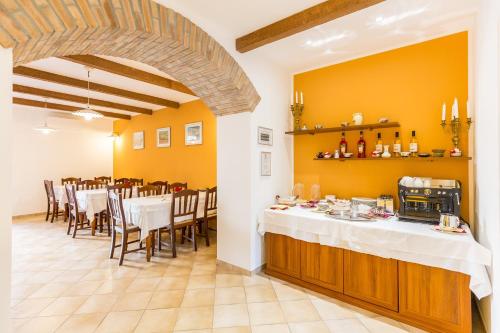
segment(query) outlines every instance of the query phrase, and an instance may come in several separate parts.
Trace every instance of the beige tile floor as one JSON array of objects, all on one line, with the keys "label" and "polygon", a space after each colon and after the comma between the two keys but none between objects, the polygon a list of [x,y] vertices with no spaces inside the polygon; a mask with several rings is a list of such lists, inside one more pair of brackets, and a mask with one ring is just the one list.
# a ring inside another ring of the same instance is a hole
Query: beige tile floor
[{"label": "beige tile floor", "polygon": [[38,221],[18,221],[13,224],[13,260],[11,310],[12,331],[25,333],[64,332],[76,333],[85,332],[121,332],[248,333],[385,333],[424,332],[417,329],[343,303],[261,275],[251,277],[231,274],[216,267],[216,244],[208,248],[201,244],[198,253],[193,253],[189,246],[180,249],[178,258],[171,260],[169,251],[163,251],[148,264],[143,253],[128,255],[123,266],[119,268],[117,259],[108,259],[109,238],[101,235],[92,237],[84,231],[75,240],[65,234],[65,223],[60,222],[52,224]]}]

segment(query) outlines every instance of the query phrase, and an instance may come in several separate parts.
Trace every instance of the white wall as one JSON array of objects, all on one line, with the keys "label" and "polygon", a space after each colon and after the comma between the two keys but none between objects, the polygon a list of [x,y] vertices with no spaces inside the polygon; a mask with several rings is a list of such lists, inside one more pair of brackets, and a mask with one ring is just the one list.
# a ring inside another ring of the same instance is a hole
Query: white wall
[{"label": "white wall", "polygon": [[[291,192],[293,177],[292,139],[284,134],[289,124],[290,75],[284,69],[253,52],[242,54],[235,50],[235,39],[230,32],[194,12],[180,0],[156,0],[157,2],[177,11],[194,22],[219,42],[235,59],[244,70],[257,90],[262,99],[254,112],[250,114],[225,116],[218,119],[217,128],[218,132],[217,155],[219,201],[218,220],[218,259],[248,270],[253,270],[262,265],[262,240],[257,231],[257,222],[264,208],[274,202],[275,195]],[[274,143],[272,147],[257,146],[257,126],[272,128],[274,132]],[[272,155],[272,176],[260,177],[260,151],[270,151]]]},{"label": "white wall", "polygon": [[[113,159],[112,140],[108,137],[112,131],[112,120],[105,119],[88,122],[51,116],[47,117],[47,112],[36,110],[20,110],[16,109],[13,114],[13,158],[12,162],[13,170],[12,180],[14,189],[12,197],[13,211],[13,216],[37,213],[46,211],[46,197],[43,185],[43,179],[53,180],[55,184],[59,184],[62,177],[80,177],[84,179],[92,179],[96,176],[112,176],[113,166]],[[56,132],[46,135],[34,130],[34,128],[42,126],[47,119],[49,127],[57,128]]]},{"label": "white wall", "polygon": [[11,179],[12,166],[10,162],[12,154],[12,139],[11,135],[12,129],[12,70],[13,66],[12,57],[12,50],[0,48],[0,153],[2,160],[0,167],[0,200],[1,204],[0,209],[0,282],[0,332],[9,332],[9,322],[8,317],[10,305],[11,254],[11,203],[12,177]]},{"label": "white wall", "polygon": [[489,332],[494,333],[500,333],[500,146],[500,135],[499,98],[500,87],[499,80],[499,67],[500,57],[499,46],[500,40],[499,27],[500,3],[496,0],[481,0],[481,7],[477,19],[476,33],[475,98],[475,122],[476,129],[475,134],[476,210],[476,236],[479,242],[491,250],[493,254],[493,267],[489,271],[493,286],[493,295],[481,301],[480,306],[482,316]]}]

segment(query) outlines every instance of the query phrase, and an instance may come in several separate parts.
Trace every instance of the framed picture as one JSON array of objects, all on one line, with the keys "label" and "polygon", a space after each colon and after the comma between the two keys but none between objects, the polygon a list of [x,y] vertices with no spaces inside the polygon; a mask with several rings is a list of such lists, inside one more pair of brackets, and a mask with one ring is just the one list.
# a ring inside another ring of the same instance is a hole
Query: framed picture
[{"label": "framed picture", "polygon": [[202,122],[198,122],[194,123],[190,123],[185,125],[185,144],[188,145],[198,145],[202,144]]},{"label": "framed picture", "polygon": [[171,143],[170,139],[171,139],[170,131],[170,127],[165,127],[167,128],[161,128],[157,129],[157,147],[162,148],[166,147],[170,147]]},{"label": "framed picture", "polygon": [[136,150],[144,149],[144,131],[140,131],[138,132],[134,132],[133,135],[133,149]]},{"label": "framed picture", "polygon": [[261,152],[261,176],[271,176],[271,152]]},{"label": "framed picture", "polygon": [[260,127],[258,127],[258,144],[272,146],[273,144],[273,130],[268,128]]}]

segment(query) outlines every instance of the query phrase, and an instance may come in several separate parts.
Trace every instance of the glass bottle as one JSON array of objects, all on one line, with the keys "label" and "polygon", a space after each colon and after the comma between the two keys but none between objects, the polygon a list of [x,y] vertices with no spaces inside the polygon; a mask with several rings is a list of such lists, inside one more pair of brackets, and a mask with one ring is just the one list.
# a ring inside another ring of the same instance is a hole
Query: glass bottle
[{"label": "glass bottle", "polygon": [[401,149],[401,141],[399,137],[399,132],[395,132],[395,139],[393,145],[393,153],[394,153],[396,157],[400,157]]},{"label": "glass bottle", "polygon": [[380,131],[377,135],[377,141],[375,147],[375,151],[381,153],[383,152],[383,142],[381,138],[381,134]]},{"label": "glass bottle", "polygon": [[366,143],[363,137],[363,131],[360,131],[360,138],[357,143],[358,151],[357,157],[360,158],[365,158],[366,156]]},{"label": "glass bottle", "polygon": [[411,154],[412,157],[416,157],[418,154],[418,143],[416,137],[416,132],[414,129],[412,132],[412,137],[410,141],[409,150]]},{"label": "glass bottle", "polygon": [[339,144],[340,158],[343,158],[345,153],[347,152],[347,142],[345,138],[345,132],[342,132],[341,140]]}]

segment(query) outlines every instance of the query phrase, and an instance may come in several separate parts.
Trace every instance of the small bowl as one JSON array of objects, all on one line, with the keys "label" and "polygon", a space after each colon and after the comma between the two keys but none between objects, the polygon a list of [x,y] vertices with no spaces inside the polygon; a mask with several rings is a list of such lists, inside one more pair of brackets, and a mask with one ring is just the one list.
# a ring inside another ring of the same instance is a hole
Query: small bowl
[{"label": "small bowl", "polygon": [[353,154],[354,153],[344,153],[343,156],[345,158],[351,158]]},{"label": "small bowl", "polygon": [[418,156],[418,157],[425,158],[432,156],[428,153],[424,152],[423,153],[419,153]]},{"label": "small bowl", "polygon": [[410,156],[410,152],[402,152],[400,153],[401,157],[409,157]]},{"label": "small bowl", "polygon": [[378,122],[381,123],[388,123],[389,121],[389,119],[385,117],[381,117],[383,118],[379,118]]}]

